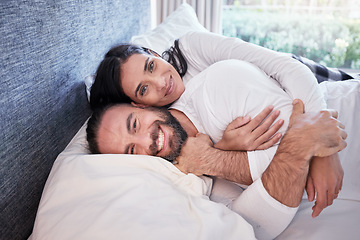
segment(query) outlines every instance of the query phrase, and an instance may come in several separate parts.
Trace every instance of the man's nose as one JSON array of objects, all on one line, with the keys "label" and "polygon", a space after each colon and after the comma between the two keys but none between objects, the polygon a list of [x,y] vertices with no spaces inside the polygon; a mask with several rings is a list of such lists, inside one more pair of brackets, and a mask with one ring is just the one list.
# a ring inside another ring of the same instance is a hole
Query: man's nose
[{"label": "man's nose", "polygon": [[136,141],[140,149],[139,148],[139,153],[145,155],[153,155],[153,153],[151,150],[151,146],[153,145],[154,141],[151,137],[151,134],[147,132],[143,132],[145,133],[138,133],[136,137],[137,138]]}]

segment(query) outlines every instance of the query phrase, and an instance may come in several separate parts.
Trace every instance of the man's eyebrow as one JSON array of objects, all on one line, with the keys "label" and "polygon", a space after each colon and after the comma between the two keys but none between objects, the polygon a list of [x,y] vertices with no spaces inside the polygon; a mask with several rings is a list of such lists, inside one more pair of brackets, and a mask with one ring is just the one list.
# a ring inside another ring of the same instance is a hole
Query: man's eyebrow
[{"label": "man's eyebrow", "polygon": [[131,130],[130,127],[130,123],[133,116],[133,113],[129,114],[129,115],[126,122],[128,132],[129,134]]},{"label": "man's eyebrow", "polygon": [[[129,115],[126,121],[126,125],[128,133],[130,134],[131,130],[130,127],[131,129],[130,124],[131,126],[131,120],[133,117],[133,113],[129,114]],[[123,153],[127,154],[129,151],[130,145],[127,145],[125,149],[125,152]]]},{"label": "man's eyebrow", "polygon": [[[148,71],[147,70],[148,63],[150,59],[150,57],[148,57],[145,61],[144,68],[144,72]],[[137,95],[141,86],[141,82],[137,87],[135,91],[135,97],[137,97]]]}]

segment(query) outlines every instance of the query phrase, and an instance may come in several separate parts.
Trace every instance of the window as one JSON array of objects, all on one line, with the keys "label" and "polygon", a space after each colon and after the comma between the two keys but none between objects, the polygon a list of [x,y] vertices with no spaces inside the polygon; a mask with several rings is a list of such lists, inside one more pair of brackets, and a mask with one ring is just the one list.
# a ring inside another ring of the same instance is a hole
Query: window
[{"label": "window", "polygon": [[277,51],[288,52],[301,56],[306,57],[329,67],[360,69],[360,1],[356,0],[242,0],[224,0],[223,7],[223,34],[227,36],[238,37],[246,41],[254,43]]}]

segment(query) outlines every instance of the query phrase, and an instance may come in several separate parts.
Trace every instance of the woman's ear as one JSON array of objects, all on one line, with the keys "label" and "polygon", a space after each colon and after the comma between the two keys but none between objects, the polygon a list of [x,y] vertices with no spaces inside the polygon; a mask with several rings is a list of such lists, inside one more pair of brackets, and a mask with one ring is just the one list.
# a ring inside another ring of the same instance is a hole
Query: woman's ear
[{"label": "woman's ear", "polygon": [[145,108],[149,106],[145,104],[134,103],[136,102],[131,102],[131,105],[135,107],[141,108]]},{"label": "woman's ear", "polygon": [[145,51],[148,53],[157,57],[161,57],[158,53],[150,49],[144,47]]}]

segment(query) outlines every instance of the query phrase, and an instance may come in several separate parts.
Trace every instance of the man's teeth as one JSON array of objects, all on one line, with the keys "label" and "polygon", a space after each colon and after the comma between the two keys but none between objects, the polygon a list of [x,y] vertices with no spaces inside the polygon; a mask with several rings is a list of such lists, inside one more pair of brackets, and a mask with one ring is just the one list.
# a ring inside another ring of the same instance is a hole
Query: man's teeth
[{"label": "man's teeth", "polygon": [[159,152],[163,149],[164,143],[164,134],[162,130],[160,128],[159,133],[159,135],[158,140],[159,138],[158,148],[158,152]]}]

